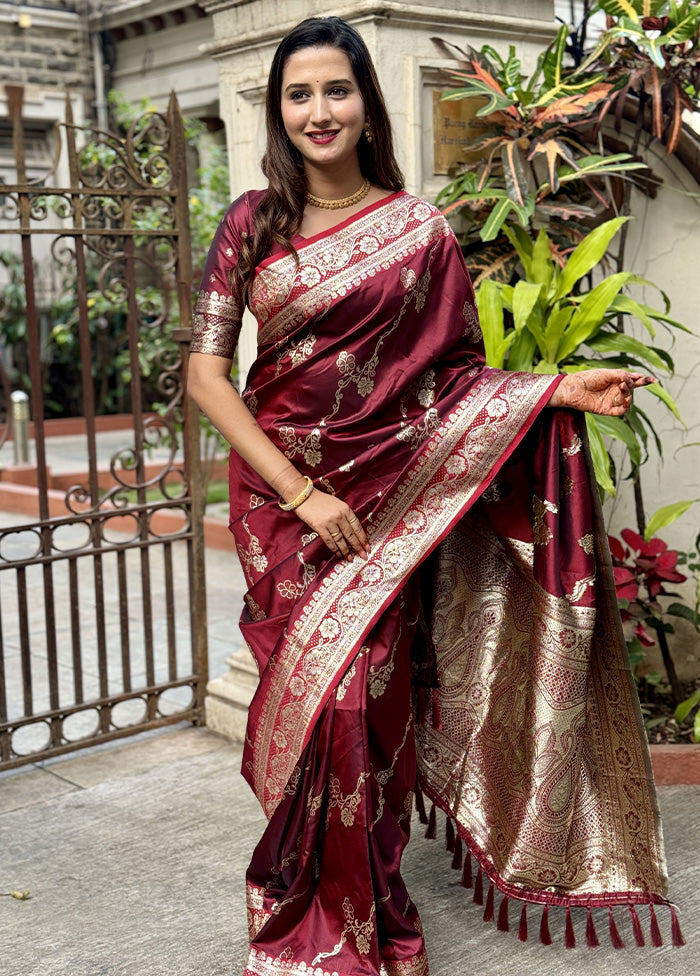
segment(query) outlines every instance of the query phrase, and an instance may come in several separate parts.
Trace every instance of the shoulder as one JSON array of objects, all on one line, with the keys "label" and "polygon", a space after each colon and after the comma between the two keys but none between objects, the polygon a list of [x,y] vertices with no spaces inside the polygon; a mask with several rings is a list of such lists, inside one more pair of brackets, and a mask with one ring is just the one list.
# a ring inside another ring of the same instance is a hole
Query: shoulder
[{"label": "shoulder", "polygon": [[231,235],[239,238],[252,232],[254,214],[266,192],[265,190],[247,190],[230,204],[222,220]]}]

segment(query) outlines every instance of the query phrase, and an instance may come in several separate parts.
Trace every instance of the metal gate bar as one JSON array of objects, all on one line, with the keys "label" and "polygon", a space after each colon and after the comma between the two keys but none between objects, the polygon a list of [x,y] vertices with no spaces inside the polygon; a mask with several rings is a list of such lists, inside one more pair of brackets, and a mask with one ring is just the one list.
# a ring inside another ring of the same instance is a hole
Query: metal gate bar
[{"label": "metal gate bar", "polygon": [[[184,127],[174,95],[165,114],[155,113],[134,124],[124,140],[98,130],[87,134],[87,140],[104,154],[95,174],[84,160],[69,100],[59,134],[66,146],[69,186],[47,186],[61,158],[60,144],[53,169],[40,184],[28,179],[24,156],[23,89],[6,85],[12,120],[17,183],[3,186],[5,205],[0,211],[0,234],[18,236],[25,281],[31,405],[34,422],[39,519],[0,528],[0,770],[184,720],[201,722],[207,673],[206,618],[198,414],[183,395],[191,321],[191,279]],[[65,515],[50,517],[46,461],[40,315],[35,286],[35,264],[49,235],[51,256],[69,260],[74,274],[87,449],[85,481],[65,493]],[[101,494],[89,310],[89,268],[100,261],[99,290],[126,294],[126,326],[131,374],[132,441],[109,460],[113,486]],[[149,314],[138,307],[137,280],[144,267],[162,290],[162,327],[173,309],[179,325],[171,332],[178,352],[164,355],[158,387],[165,392],[161,414],[144,418],[137,343]],[[168,442],[169,453],[156,477],[147,478],[145,451]],[[176,510],[183,515],[182,527],[166,531],[156,530],[154,520],[161,512]],[[137,216],[150,208],[161,217],[157,229],[139,223]],[[182,462],[176,457],[179,439],[183,447]],[[172,490],[172,477],[179,478],[178,492]],[[0,449],[9,432],[0,430]]]}]

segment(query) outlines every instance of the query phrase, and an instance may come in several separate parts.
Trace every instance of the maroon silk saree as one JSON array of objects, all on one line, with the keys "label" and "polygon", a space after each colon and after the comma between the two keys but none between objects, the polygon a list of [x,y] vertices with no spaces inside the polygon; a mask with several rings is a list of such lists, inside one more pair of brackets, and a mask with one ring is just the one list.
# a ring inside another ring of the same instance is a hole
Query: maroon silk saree
[{"label": "maroon silk saree", "polygon": [[[249,304],[259,323],[258,352],[243,398],[265,431],[303,474],[349,503],[370,536],[370,559],[337,559],[293,512],[282,512],[268,485],[234,453],[231,459],[231,529],[249,587],[240,626],[260,670],[260,683],[250,709],[243,770],[270,821],[246,876],[251,949],[245,976],[304,973],[316,976],[424,976],[428,970],[418,914],[401,880],[400,858],[408,836],[415,785],[433,801],[428,832],[434,834],[435,806],[444,811],[453,863],[480,901],[487,881],[486,914],[507,928],[509,899],[544,905],[543,941],[547,941],[546,911],[551,904],[566,908],[570,944],[572,906],[587,908],[591,943],[591,908],[609,906],[613,943],[621,942],[611,906],[632,906],[635,936],[642,936],[634,904],[650,904],[654,940],[658,932],[652,904],[666,902],[665,866],[649,758],[619,622],[597,496],[592,490],[578,414],[544,408],[560,378],[499,371],[486,367],[473,294],[458,245],[439,210],[401,191],[311,239],[294,239],[299,258],[277,250],[257,269]],[[240,320],[226,281],[259,195],[247,194],[232,205],[213,243],[195,313],[193,350],[232,356]],[[506,897],[495,910],[495,889]]]}]

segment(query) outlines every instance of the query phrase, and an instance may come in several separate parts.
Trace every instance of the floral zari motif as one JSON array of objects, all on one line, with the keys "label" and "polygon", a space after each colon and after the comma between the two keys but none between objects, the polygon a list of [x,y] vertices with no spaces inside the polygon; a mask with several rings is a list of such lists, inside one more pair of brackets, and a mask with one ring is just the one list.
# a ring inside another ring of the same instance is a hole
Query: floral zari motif
[{"label": "floral zari motif", "polygon": [[[263,430],[315,485],[345,500],[363,524],[372,545],[368,560],[338,561],[299,517],[268,502],[251,507],[251,498],[270,499],[269,487],[243,462],[232,458],[231,527],[250,585],[241,626],[260,670],[260,684],[250,709],[243,769],[270,820],[248,873],[252,944],[246,976],[348,976],[360,954],[375,976],[427,976],[427,963],[417,914],[398,876],[384,877],[406,841],[416,758],[422,787],[456,822],[460,833],[501,890],[514,897],[556,904],[604,904],[665,898],[664,860],[644,746],[605,560],[605,545],[591,497],[581,430],[569,412],[543,411],[559,378],[486,369],[470,285],[455,238],[437,209],[400,192],[309,241],[295,240],[299,261],[281,251],[262,262],[249,297],[259,323],[258,352],[245,396]],[[410,715],[410,643],[424,708]],[[395,924],[404,934],[395,944],[379,938]],[[369,763],[363,755],[371,741],[378,751]],[[328,884],[349,901],[328,896]]]}]

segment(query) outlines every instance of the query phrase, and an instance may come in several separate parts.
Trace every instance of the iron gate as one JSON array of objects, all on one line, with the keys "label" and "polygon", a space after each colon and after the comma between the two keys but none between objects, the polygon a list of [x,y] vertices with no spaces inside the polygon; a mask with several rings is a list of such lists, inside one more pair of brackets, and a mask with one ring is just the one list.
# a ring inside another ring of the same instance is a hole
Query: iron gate
[{"label": "iron gate", "polygon": [[[207,658],[199,436],[197,411],[183,396],[187,344],[190,334],[191,274],[184,128],[174,94],[166,114],[152,113],[134,123],[125,138],[74,126],[69,97],[64,122],[57,127],[55,162],[48,174],[30,180],[25,161],[22,87],[5,86],[12,123],[16,183],[3,185],[0,201],[0,234],[20,242],[25,293],[30,396],[36,464],[38,519],[6,518],[0,526],[0,770],[183,720],[202,722]],[[56,262],[74,292],[86,445],[84,478],[64,492],[57,514],[55,492],[49,492],[42,341],[46,325],[37,291],[49,261]],[[124,435],[124,446],[110,457],[107,475],[100,463],[93,374],[95,296],[117,305],[126,317],[124,354],[130,374],[131,428]],[[169,336],[171,341],[159,347],[156,374],[162,401],[157,410],[144,412],[139,355],[144,330]],[[141,301],[139,286],[147,281],[158,300]]]}]

